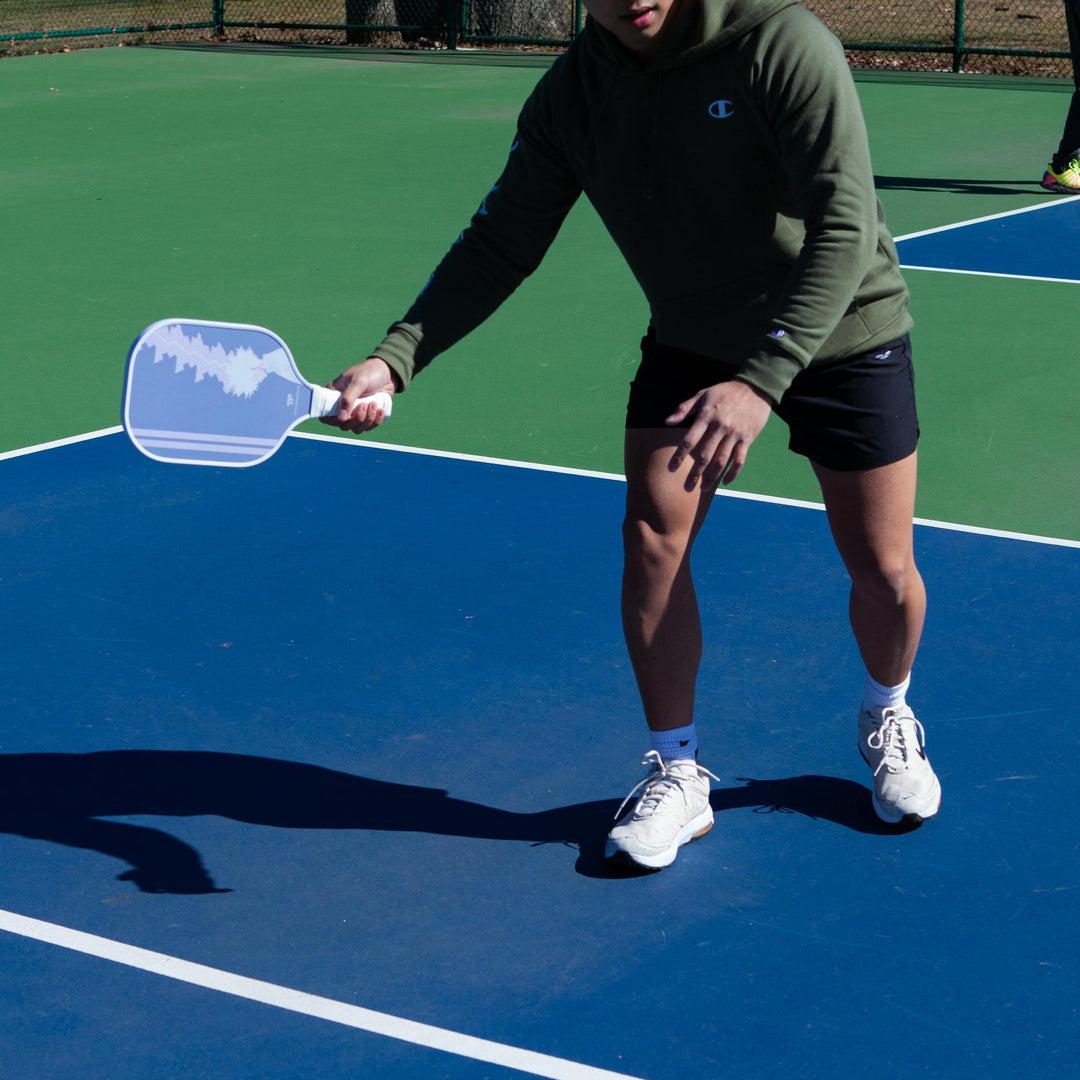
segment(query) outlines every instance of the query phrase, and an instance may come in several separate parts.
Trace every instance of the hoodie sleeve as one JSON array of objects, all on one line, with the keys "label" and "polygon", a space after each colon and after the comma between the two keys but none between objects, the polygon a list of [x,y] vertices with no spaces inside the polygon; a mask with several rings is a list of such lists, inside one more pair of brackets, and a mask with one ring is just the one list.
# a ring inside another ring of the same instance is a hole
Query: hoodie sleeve
[{"label": "hoodie sleeve", "polygon": [[776,138],[787,182],[805,226],[805,240],[773,318],[742,368],[739,377],[777,402],[797,374],[810,363],[852,304],[875,259],[881,226],[864,120],[851,74],[839,42],[816,17],[798,7],[787,9],[783,18],[776,19],[766,44],[760,78],[761,104]]},{"label": "hoodie sleeve", "polygon": [[487,319],[538,267],[581,190],[552,131],[548,89],[555,67],[544,76],[523,108],[505,168],[456,242],[451,246],[404,317],[392,325],[382,343],[371,352],[387,361],[405,388],[416,373]]}]

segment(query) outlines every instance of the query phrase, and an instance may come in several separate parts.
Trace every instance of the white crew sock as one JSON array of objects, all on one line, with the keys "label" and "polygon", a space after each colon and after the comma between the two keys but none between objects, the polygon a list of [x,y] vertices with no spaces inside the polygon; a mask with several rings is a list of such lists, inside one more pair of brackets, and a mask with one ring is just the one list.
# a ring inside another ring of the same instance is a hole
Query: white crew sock
[{"label": "white crew sock", "polygon": [[901,683],[896,686],[886,686],[877,682],[867,672],[865,681],[863,708],[867,710],[877,707],[898,707],[906,704],[906,693],[909,687],[911,679],[911,674]]}]

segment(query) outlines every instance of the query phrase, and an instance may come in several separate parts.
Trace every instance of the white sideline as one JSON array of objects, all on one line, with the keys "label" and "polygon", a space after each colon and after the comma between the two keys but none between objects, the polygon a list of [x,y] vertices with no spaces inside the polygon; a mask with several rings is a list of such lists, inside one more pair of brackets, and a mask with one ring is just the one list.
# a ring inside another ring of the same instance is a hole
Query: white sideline
[{"label": "white sideline", "polygon": [[[337,445],[372,451],[387,451],[445,458],[508,467],[625,482],[625,477],[619,474],[446,451],[413,447],[389,443],[346,439],[340,436],[301,432],[291,432],[288,437],[333,443]],[[915,525],[1061,547],[1080,549],[1080,541],[994,529],[915,517]],[[81,435],[0,453],[0,461],[123,432],[121,425]],[[824,511],[823,505],[816,502],[721,489],[718,494],[724,497]]]},{"label": "white sideline", "polygon": [[638,1080],[627,1075],[455,1032],[236,974],[0,909],[0,928],[11,933],[196,986],[436,1050],[554,1080]]},{"label": "white sideline", "polygon": [[[338,436],[293,432],[289,437],[342,443],[371,451],[384,450],[499,465],[509,467],[626,482],[621,474],[608,473],[489,457],[463,454],[455,452],[418,448],[386,443],[344,439]],[[1015,532],[916,517],[914,523],[921,526],[999,538],[1080,549],[1080,541]],[[824,511],[824,505],[816,502],[721,489],[716,494],[723,497]]]}]

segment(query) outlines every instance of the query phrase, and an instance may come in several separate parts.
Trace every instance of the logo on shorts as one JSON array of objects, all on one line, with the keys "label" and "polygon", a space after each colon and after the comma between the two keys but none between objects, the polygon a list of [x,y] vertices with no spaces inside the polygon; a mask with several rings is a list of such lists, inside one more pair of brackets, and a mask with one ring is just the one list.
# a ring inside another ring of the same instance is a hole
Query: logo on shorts
[{"label": "logo on shorts", "polygon": [[783,338],[786,334],[785,330],[781,328],[775,328],[769,331],[769,336],[776,338]]},{"label": "logo on shorts", "polygon": [[891,354],[892,350],[891,349],[881,353],[875,355],[875,359],[884,360],[888,358]]},{"label": "logo on shorts", "polygon": [[729,118],[734,113],[734,106],[732,101],[725,99],[720,99],[711,103],[708,108],[709,115],[714,118],[723,119]]}]

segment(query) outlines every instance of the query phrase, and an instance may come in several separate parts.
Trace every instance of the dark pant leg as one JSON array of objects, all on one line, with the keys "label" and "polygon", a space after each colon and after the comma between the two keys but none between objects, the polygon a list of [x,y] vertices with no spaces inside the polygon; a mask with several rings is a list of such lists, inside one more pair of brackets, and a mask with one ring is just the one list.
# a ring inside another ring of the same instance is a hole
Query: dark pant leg
[{"label": "dark pant leg", "polygon": [[1060,171],[1072,157],[1080,157],[1080,0],[1064,0],[1065,13],[1072,61],[1074,88],[1059,148],[1053,159],[1053,166],[1056,171]]}]

